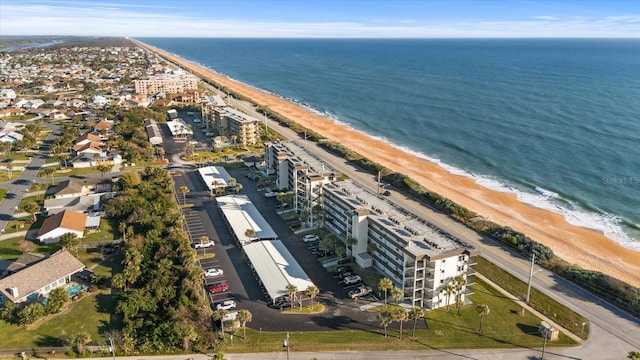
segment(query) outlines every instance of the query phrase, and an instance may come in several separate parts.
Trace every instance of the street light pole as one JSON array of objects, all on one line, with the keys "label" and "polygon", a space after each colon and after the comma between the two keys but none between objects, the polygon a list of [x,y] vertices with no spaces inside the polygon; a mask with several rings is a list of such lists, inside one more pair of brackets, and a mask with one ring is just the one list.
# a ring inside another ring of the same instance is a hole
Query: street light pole
[{"label": "street light pole", "polygon": [[531,263],[527,289],[525,301],[527,304],[529,303],[531,286],[532,284],[532,280],[534,272],[533,267],[534,269],[535,258],[535,254],[536,253],[532,252]]}]

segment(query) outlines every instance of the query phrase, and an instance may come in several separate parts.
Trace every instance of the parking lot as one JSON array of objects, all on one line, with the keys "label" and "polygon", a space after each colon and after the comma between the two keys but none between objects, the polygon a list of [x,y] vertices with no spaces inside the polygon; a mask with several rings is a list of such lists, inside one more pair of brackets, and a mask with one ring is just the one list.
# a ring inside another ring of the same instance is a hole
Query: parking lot
[{"label": "parking lot", "polygon": [[[244,185],[240,193],[248,196],[321,292],[315,299],[325,305],[325,310],[322,314],[288,316],[282,315],[280,309],[268,308],[265,292],[242,250],[234,240],[215,202],[195,171],[191,169],[182,169],[180,175],[174,176],[178,204],[184,205],[183,194],[177,190],[182,186],[187,186],[190,190],[185,197],[187,206],[182,209],[186,229],[193,244],[198,244],[203,236],[213,241],[215,246],[196,250],[199,255],[214,253],[215,256],[202,258],[198,261],[204,270],[221,269],[224,274],[204,278],[203,289],[211,301],[212,309],[217,304],[230,300],[236,301],[236,308],[228,311],[247,309],[254,315],[250,327],[267,331],[285,331],[289,330],[310,331],[318,331],[332,329],[375,329],[379,327],[375,314],[359,310],[360,306],[370,303],[376,299],[371,296],[353,300],[348,297],[348,291],[359,286],[359,284],[346,285],[333,273],[328,272],[320,263],[313,250],[317,250],[316,243],[304,243],[301,235],[294,234],[290,229],[291,221],[285,221],[276,213],[279,203],[275,196],[265,197],[263,188],[259,192],[256,186],[258,182],[247,177],[250,172],[247,168],[228,168],[229,173]],[[166,148],[181,152],[185,144],[167,144]],[[208,289],[223,282],[228,286],[212,294]],[[282,321],[283,316],[287,316],[286,321]]]}]

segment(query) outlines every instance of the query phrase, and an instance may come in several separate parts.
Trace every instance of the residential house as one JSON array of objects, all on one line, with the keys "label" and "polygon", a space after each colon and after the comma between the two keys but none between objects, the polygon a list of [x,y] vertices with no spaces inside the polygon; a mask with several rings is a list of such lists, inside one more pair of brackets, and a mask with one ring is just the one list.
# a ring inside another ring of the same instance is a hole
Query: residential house
[{"label": "residential house", "polygon": [[8,265],[5,272],[0,277],[6,276],[17,272],[42,260],[46,258],[44,255],[32,253],[23,253],[20,257]]},{"label": "residential house", "polygon": [[7,108],[5,109],[1,109],[0,112],[0,118],[10,117],[21,116],[25,114],[26,110],[19,108]]},{"label": "residential house", "polygon": [[17,272],[4,278],[0,279],[0,302],[10,301],[17,304],[33,301],[37,301],[51,292],[53,289],[64,286],[71,281],[73,275],[85,270],[85,265],[65,249],[51,255],[44,259],[24,268]]},{"label": "residential house", "polygon": [[0,98],[6,98],[10,100],[14,100],[16,98],[16,94],[14,90],[9,88],[5,88],[7,89],[0,89]]},{"label": "residential house", "polygon": [[55,243],[60,241],[62,236],[67,233],[75,233],[79,239],[84,236],[85,225],[87,221],[87,214],[69,210],[64,210],[45,219],[38,233],[37,238],[41,243]]}]

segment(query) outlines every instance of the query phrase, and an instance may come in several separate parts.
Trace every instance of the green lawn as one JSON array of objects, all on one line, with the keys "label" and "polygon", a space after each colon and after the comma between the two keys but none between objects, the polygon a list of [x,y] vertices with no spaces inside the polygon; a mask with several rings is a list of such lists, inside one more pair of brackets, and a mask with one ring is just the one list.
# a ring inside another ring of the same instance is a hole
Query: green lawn
[{"label": "green lawn", "polygon": [[13,233],[23,231],[27,231],[31,229],[35,229],[40,228],[44,220],[44,216],[37,215],[36,218],[37,219],[35,223],[29,223],[29,216],[17,219],[10,220],[5,228],[5,233],[10,234],[8,233]]},{"label": "green lawn", "polygon": [[80,299],[69,304],[62,313],[50,316],[26,327],[8,324],[0,319],[0,334],[2,334],[2,348],[8,349],[19,348],[48,347],[63,346],[62,337],[72,337],[81,332],[88,332],[95,343],[104,343],[105,341],[99,333],[109,328],[111,315],[115,312],[115,302],[108,290],[86,295]]},{"label": "green lawn", "polygon": [[22,237],[18,237],[0,241],[0,260],[13,259],[17,259],[22,254],[21,241],[25,249],[28,247],[30,252],[45,254],[50,254],[60,249],[62,247],[58,244],[43,244],[36,241],[26,240]]},{"label": "green lawn", "polygon": [[[417,329],[415,339],[411,339],[413,322],[409,321],[403,324],[404,341],[399,340],[399,326],[396,321],[388,327],[388,338],[384,337],[383,329],[377,324],[367,330],[325,331],[319,332],[291,332],[289,342],[295,351],[364,350],[372,351],[379,350],[430,350],[437,349],[542,347],[542,340],[537,331],[540,320],[528,312],[522,318],[518,304],[505,298],[496,290],[478,280],[473,287],[476,292],[469,297],[473,303],[464,307],[458,317],[454,306],[449,313],[445,310],[435,310],[427,313],[428,329]],[[247,328],[247,340],[241,340],[242,330],[237,329],[232,348],[228,334],[224,351],[228,353],[255,352],[282,352],[282,341],[287,333],[258,331]],[[480,317],[475,309],[475,304],[488,304],[491,313],[484,320],[484,332],[481,336],[478,331]],[[546,344],[550,346],[570,346],[576,344],[562,333],[559,340]],[[286,322],[286,316],[294,316],[282,314]]]},{"label": "green lawn", "polygon": [[[587,340],[589,334],[589,330],[588,321],[582,316],[559,303],[553,299],[532,287],[530,295],[530,300],[529,304],[536,310],[552,319],[560,325],[575,334]],[[474,266],[477,271],[515,296],[521,296],[524,300],[526,292],[527,284],[506,271],[498,267],[485,259],[481,257],[474,257],[478,264]],[[583,322],[587,322],[583,333],[582,324]]]},{"label": "green lawn", "polygon": [[0,188],[0,200],[1,202],[3,198],[4,199],[8,191],[8,190],[4,188]]}]

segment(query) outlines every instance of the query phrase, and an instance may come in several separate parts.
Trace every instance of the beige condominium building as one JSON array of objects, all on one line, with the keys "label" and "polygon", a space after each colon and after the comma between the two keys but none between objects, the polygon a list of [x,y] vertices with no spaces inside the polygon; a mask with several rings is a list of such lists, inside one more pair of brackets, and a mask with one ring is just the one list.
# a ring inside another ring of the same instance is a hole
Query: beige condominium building
[{"label": "beige condominium building", "polygon": [[335,170],[327,166],[313,154],[309,152],[301,145],[294,141],[279,141],[265,144],[265,156],[266,170],[269,175],[275,175],[276,189],[281,190],[289,190],[293,192],[293,199],[292,208],[299,212],[303,212],[310,226],[314,227],[318,225],[317,205],[321,207],[323,185],[335,181],[337,174]]},{"label": "beige condominium building", "polygon": [[224,106],[224,101],[218,96],[205,96],[202,108],[203,121],[208,131],[213,132],[216,136],[227,137],[227,144],[234,145],[238,144],[247,145],[254,145],[260,141],[260,125],[259,120],[242,112],[229,107]]},{"label": "beige condominium building", "polygon": [[[404,296],[403,301],[412,305],[432,309],[454,304],[458,299],[464,302],[465,298],[470,292],[467,287],[471,282],[467,277],[475,272],[470,267],[470,256],[478,254],[478,250],[437,228],[425,220],[417,217],[383,197],[368,191],[348,180],[324,184],[322,191],[325,227],[346,243],[347,254],[352,255],[359,266],[363,268],[373,267],[382,274],[392,280],[395,286],[403,290]],[[454,285],[449,290],[447,285]]]},{"label": "beige condominium building", "polygon": [[134,83],[136,93],[150,95],[148,94],[167,93],[175,94],[177,93],[181,93],[188,89],[197,89],[198,85],[198,78],[192,75],[174,75],[166,74],[164,75],[158,75],[152,76],[145,80],[135,80]]}]

